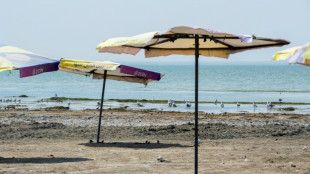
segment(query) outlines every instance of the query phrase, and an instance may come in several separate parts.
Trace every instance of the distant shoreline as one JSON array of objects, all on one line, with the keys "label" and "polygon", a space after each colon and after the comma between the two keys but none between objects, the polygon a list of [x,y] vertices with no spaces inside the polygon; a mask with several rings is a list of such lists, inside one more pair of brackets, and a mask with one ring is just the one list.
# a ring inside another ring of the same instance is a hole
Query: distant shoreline
[{"label": "distant shoreline", "polygon": [[[168,102],[168,98],[167,100],[159,100],[135,99],[106,99],[103,101],[108,101],[128,103],[135,103],[138,101],[140,101],[146,103],[152,103],[159,104],[166,103]],[[102,99],[83,98],[79,98],[61,97],[52,97],[43,99],[41,100],[45,101],[49,101],[51,102],[59,100],[64,101],[70,100],[75,101],[99,101]],[[276,105],[310,105],[310,102],[285,102],[273,101],[269,101]],[[237,104],[235,103],[244,104],[253,104],[253,102],[232,101],[223,101],[219,102],[218,100],[217,104],[221,103],[222,102],[224,104]],[[171,100],[173,101],[177,104],[188,102],[194,103],[194,101],[189,101]],[[202,103],[206,104],[210,103],[212,104],[216,102],[214,101],[200,101],[197,103]],[[26,95],[23,95],[19,96],[14,96],[11,98],[26,98],[30,97]],[[266,102],[254,102],[257,104],[266,104]]]}]

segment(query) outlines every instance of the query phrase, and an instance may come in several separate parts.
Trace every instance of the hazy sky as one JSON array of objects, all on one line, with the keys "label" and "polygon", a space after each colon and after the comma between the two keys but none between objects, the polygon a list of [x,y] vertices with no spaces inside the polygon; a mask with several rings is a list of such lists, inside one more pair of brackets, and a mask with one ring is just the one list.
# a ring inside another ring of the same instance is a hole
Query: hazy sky
[{"label": "hazy sky", "polygon": [[307,43],[310,39],[310,9],[310,0],[191,0],[158,0],[112,0],[108,1],[102,0],[1,0],[1,11],[0,44],[15,46],[28,50],[53,59],[66,58],[89,60],[108,60],[118,62],[137,61],[149,63],[182,60],[177,62],[194,61],[193,56],[174,56],[145,59],[142,50],[137,56],[99,53],[95,49],[98,43],[108,38],[135,35],[151,31],[164,31],[175,26],[198,26],[239,34],[254,34],[261,37],[283,38],[291,41],[290,46],[271,48],[245,52],[231,55],[229,61],[216,58],[201,57],[201,62],[216,61],[225,62],[239,62],[260,61],[273,63],[271,59],[274,52],[290,47]]}]

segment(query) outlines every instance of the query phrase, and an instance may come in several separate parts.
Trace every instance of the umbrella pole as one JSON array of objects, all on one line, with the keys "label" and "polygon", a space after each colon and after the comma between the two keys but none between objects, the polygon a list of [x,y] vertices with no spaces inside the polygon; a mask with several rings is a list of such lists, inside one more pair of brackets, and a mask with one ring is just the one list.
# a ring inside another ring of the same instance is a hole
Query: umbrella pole
[{"label": "umbrella pole", "polygon": [[199,38],[197,34],[195,36],[195,174],[198,174],[198,83],[199,77],[198,79],[199,71],[199,59],[198,61],[199,55]]},{"label": "umbrella pole", "polygon": [[102,116],[103,103],[104,97],[105,87],[107,72],[107,70],[105,70],[104,73],[104,77],[103,84],[102,93],[100,107],[99,121],[98,126],[97,141],[97,143],[99,143],[100,133],[101,124]]}]

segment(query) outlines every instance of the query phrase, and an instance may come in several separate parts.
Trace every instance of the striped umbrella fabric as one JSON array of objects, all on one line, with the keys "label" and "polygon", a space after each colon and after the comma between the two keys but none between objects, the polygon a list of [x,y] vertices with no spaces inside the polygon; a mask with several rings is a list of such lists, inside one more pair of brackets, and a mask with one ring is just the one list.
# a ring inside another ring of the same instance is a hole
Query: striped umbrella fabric
[{"label": "striped umbrella fabric", "polygon": [[291,64],[299,64],[303,65],[310,66],[310,43],[307,43],[306,45],[293,47],[288,49],[277,52],[273,55],[273,60],[277,61],[282,60],[284,60]]},{"label": "striped umbrella fabric", "polygon": [[0,71],[11,70],[19,70],[20,72],[20,78],[32,76],[47,72],[56,71],[58,70],[58,67],[59,61],[47,58],[31,52],[16,47],[3,45],[0,45]]}]

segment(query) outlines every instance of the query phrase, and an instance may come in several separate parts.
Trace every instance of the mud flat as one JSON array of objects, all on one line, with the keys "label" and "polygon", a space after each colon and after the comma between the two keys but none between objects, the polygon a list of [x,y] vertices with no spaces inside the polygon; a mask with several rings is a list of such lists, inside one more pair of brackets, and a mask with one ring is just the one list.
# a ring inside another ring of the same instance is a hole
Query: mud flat
[{"label": "mud flat", "polygon": [[[193,173],[194,159],[194,151],[193,144],[194,134],[193,113],[175,112],[166,112],[155,110],[135,110],[117,109],[105,110],[103,114],[101,137],[102,143],[90,143],[96,141],[98,121],[98,110],[70,110],[62,108],[56,109],[20,110],[0,110],[0,173],[117,173]],[[244,113],[228,114],[209,114],[201,113],[199,120],[199,137],[201,141],[199,148],[199,172],[204,173],[310,173],[310,119],[310,115],[292,114],[248,114]],[[157,160],[159,155],[171,162],[161,162]]]}]

